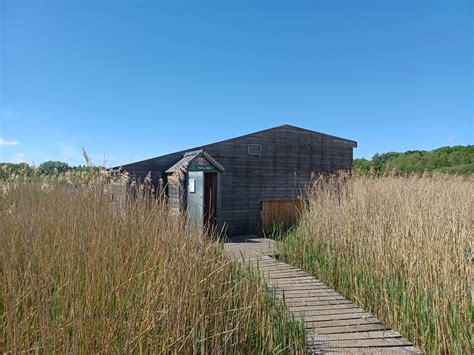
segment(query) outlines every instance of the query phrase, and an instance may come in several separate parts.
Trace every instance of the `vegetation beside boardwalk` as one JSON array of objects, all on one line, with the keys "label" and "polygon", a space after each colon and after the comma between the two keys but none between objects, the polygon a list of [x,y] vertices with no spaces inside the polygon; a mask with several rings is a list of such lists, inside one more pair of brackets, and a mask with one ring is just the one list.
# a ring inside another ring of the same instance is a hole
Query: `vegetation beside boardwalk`
[{"label": "vegetation beside boardwalk", "polygon": [[380,320],[394,328],[427,352],[440,353],[472,353],[474,311],[471,301],[472,283],[471,257],[474,240],[474,182],[471,177],[435,176],[388,177],[356,176],[351,178],[341,175],[328,179],[322,178],[316,181],[310,195],[308,208],[303,212],[300,224],[283,239],[279,256],[290,264],[300,267],[314,275],[326,284],[377,316]]},{"label": "vegetation beside boardwalk", "polygon": [[0,186],[0,317],[0,352],[81,353],[255,353],[296,352],[304,348],[304,331],[302,325],[289,321],[284,307],[276,303],[272,295],[254,274],[227,258],[219,244],[189,231],[178,217],[172,215],[160,201],[139,197],[148,195],[146,187],[138,188],[138,199],[128,206],[117,196],[112,196],[113,186],[107,173],[95,172],[66,173],[46,178],[14,176]]}]

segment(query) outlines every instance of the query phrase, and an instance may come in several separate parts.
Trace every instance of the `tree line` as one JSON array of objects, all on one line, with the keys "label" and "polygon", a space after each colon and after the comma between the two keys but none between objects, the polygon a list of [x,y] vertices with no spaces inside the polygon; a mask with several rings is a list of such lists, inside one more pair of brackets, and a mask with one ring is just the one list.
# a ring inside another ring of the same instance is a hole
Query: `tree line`
[{"label": "tree line", "polygon": [[[400,153],[396,152],[378,153],[373,156],[371,160],[365,159],[354,159],[353,166],[353,170],[365,174],[374,173],[380,175],[393,171],[396,171],[404,174],[430,172],[434,172],[466,174],[470,174],[474,172],[474,145],[461,146],[444,147],[429,151],[417,150]],[[6,179],[12,174],[18,174],[30,176],[34,174],[45,175],[52,175],[69,171],[95,170],[100,168],[85,165],[71,166],[64,162],[58,161],[46,161],[37,167],[24,163],[15,164],[11,163],[0,163],[0,179]]]},{"label": "tree line", "polygon": [[394,171],[405,174],[431,172],[436,172],[452,174],[470,174],[474,172],[474,145],[461,146],[443,147],[431,151],[415,150],[402,153],[395,152],[379,153],[375,154],[371,160],[363,159],[354,159],[353,166],[353,170],[365,174],[371,173],[381,175]]},{"label": "tree line", "polygon": [[86,171],[97,170],[101,167],[93,167],[85,165],[71,166],[65,162],[57,161],[47,161],[37,166],[33,166],[26,163],[20,163],[16,164],[12,163],[0,163],[0,179],[6,179],[13,174],[30,176],[35,175],[43,175],[48,176],[67,172],[68,171]]}]

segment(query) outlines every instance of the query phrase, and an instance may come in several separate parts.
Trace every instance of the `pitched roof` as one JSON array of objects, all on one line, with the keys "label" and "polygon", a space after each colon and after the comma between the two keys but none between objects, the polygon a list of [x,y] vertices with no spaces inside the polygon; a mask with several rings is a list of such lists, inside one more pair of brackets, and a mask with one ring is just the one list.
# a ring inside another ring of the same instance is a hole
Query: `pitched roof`
[{"label": "pitched roof", "polygon": [[332,135],[312,130],[299,127],[287,124],[286,124],[272,128],[268,129],[270,130],[280,128],[290,128],[294,130],[296,130],[314,133],[333,138],[342,141],[349,143],[355,148],[357,147],[357,143],[356,141]]},{"label": "pitched roof", "polygon": [[225,170],[223,166],[214,159],[209,153],[202,149],[199,150],[191,151],[184,153],[183,157],[175,164],[165,171],[165,173],[173,173],[177,171],[182,169],[186,169],[190,162],[196,158],[201,155],[218,170],[222,172]]},{"label": "pitched roof", "polygon": [[[266,129],[254,132],[236,137],[219,141],[212,143],[207,144],[202,146],[188,149],[189,153],[196,151],[196,149],[202,150],[201,147],[211,146],[212,145],[226,142],[230,142],[236,140],[246,137],[255,135],[270,131],[276,130],[284,128],[291,129],[295,131],[299,131],[315,133],[319,134],[323,136],[330,137],[339,141],[344,142],[350,145],[354,148],[357,147],[357,142],[352,140],[347,139],[319,132],[294,126],[287,124],[282,125]],[[133,166],[134,164],[152,160],[158,158],[167,156],[172,154],[176,154],[181,152],[185,154],[186,150],[170,153],[157,157],[150,158],[146,159],[136,162],[120,165],[123,167],[129,166]]]}]

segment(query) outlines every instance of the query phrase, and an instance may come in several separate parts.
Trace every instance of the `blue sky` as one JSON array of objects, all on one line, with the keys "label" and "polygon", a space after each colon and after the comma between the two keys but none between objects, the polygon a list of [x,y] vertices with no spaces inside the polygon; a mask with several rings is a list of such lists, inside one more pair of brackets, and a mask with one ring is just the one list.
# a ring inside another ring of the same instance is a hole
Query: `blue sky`
[{"label": "blue sky", "polygon": [[286,123],[359,141],[354,157],[370,157],[377,152],[433,149],[441,146],[474,144],[474,1],[337,1],[47,1],[0,0],[0,161],[40,163],[52,159],[82,165],[80,146],[86,148],[96,164],[117,165],[240,135]]}]

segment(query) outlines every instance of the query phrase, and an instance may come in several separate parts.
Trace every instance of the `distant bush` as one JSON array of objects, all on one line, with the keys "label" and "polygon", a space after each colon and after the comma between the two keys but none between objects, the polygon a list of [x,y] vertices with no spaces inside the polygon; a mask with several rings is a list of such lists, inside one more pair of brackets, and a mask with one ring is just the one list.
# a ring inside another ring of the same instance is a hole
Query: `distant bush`
[{"label": "distant bush", "polygon": [[71,169],[71,167],[66,163],[58,161],[48,161],[41,164],[38,169],[40,173],[41,173],[45,175],[49,175],[57,173],[62,173],[67,171]]}]

